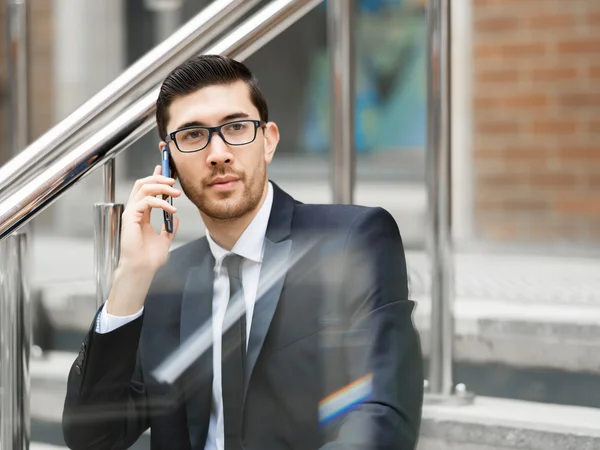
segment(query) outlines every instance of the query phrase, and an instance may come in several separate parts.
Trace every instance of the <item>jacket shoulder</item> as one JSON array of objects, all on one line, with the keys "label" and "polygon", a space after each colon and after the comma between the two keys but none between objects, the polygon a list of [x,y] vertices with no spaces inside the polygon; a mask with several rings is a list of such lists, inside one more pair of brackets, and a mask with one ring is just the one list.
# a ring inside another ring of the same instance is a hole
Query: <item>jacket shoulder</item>
[{"label": "jacket shoulder", "polygon": [[389,212],[383,208],[357,205],[323,204],[297,204],[295,208],[294,222],[300,225],[310,223],[316,226],[320,225],[326,227],[350,228],[360,222],[365,221],[382,220],[395,223],[395,221]]}]

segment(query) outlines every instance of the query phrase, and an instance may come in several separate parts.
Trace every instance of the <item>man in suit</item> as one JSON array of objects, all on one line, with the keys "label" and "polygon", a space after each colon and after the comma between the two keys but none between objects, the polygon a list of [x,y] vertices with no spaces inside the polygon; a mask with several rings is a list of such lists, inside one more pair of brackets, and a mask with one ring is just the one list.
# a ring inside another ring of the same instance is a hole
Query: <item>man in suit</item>
[{"label": "man in suit", "polygon": [[121,256],[109,297],[95,318],[70,373],[63,417],[65,442],[72,449],[127,449],[149,428],[152,449],[234,450],[323,449],[366,449],[413,450],[417,445],[423,394],[422,363],[418,336],[412,322],[413,302],[409,300],[404,252],[397,225],[384,209],[344,205],[307,205],[297,202],[267,178],[266,166],[272,159],[280,136],[276,124],[269,121],[266,102],[253,75],[243,64],[219,55],[197,56],[177,68],[164,80],[157,103],[157,127],[162,140],[158,148],[168,147],[172,165],[184,193],[197,206],[207,230],[206,236],[169,252],[174,233],[155,232],[148,219],[153,208],[175,214],[176,209],[162,196],[180,197],[173,178],[162,176],[158,166],[153,175],[136,182],[123,214]]}]

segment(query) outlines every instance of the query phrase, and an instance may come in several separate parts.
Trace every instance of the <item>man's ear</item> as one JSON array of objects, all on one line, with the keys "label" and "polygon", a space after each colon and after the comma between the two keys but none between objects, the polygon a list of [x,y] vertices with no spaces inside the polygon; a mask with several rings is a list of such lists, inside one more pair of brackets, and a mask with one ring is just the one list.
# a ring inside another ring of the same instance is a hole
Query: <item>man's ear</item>
[{"label": "man's ear", "polygon": [[272,161],[280,138],[278,127],[275,122],[268,122],[264,127],[264,139],[265,143],[264,148],[264,155],[265,161],[268,165]]}]

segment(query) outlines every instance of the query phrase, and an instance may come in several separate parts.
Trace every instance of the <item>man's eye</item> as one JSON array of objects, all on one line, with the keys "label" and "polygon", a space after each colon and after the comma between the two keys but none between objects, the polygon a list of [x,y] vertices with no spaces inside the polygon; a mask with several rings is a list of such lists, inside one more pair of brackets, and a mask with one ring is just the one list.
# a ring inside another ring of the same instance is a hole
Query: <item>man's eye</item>
[{"label": "man's eye", "polygon": [[199,130],[192,130],[185,133],[184,132],[183,139],[186,140],[193,140],[202,138],[204,134]]}]

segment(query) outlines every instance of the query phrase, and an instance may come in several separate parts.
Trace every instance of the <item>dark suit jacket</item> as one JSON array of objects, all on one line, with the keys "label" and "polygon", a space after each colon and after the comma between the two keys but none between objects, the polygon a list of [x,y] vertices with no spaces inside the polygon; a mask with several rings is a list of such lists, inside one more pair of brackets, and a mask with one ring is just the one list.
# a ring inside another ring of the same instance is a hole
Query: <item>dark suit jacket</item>
[{"label": "dark suit jacket", "polygon": [[[243,412],[243,445],[248,450],[308,449],[414,450],[419,431],[423,393],[422,360],[418,336],[412,321],[413,302],[408,299],[407,276],[404,252],[397,225],[389,213],[380,208],[331,205],[307,205],[298,203],[274,184],[274,201],[265,240],[266,244],[258,291],[271,271],[285,272],[257,297],[248,346],[248,371]],[[167,264],[156,275],[148,295],[142,317],[108,334],[97,334],[92,325],[69,375],[63,419],[64,441],[73,449],[126,449],[150,426],[152,449],[204,449],[211,410],[212,376],[212,355],[210,349],[194,360],[174,383],[159,382],[153,372],[211,317],[214,262],[205,237],[174,250]],[[319,401],[369,373],[372,381],[369,395],[320,424]]]}]

